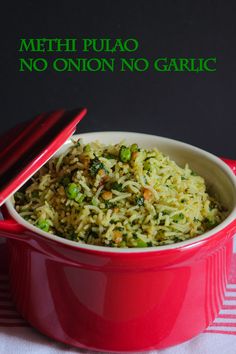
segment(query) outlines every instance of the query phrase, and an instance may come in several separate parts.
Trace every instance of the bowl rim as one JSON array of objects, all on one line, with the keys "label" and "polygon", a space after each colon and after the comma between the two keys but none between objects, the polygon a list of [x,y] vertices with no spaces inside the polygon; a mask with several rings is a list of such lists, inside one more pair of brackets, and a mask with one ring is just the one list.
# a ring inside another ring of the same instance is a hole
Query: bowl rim
[{"label": "bowl rim", "polygon": [[185,248],[191,248],[207,240],[224,229],[235,221],[236,221],[236,177],[228,165],[219,158],[213,154],[195,146],[181,141],[161,136],[150,134],[136,132],[120,131],[99,131],[95,132],[90,132],[72,135],[58,150],[59,150],[65,145],[70,145],[72,139],[84,138],[94,136],[96,141],[96,136],[103,134],[110,136],[120,134],[129,135],[146,138],[152,138],[166,142],[177,144],[187,149],[200,153],[220,167],[229,179],[235,188],[234,205],[233,209],[223,222],[212,229],[203,234],[187,240],[168,245],[139,248],[120,248],[101,246],[92,245],[79,243],[75,241],[72,241],[44,231],[29,223],[19,215],[15,209],[12,201],[12,197],[8,198],[5,204],[10,215],[16,221],[27,229],[32,231],[38,235],[46,237],[46,238],[82,251],[94,251],[100,253],[114,253],[119,254],[132,253],[140,253],[159,252],[171,250],[177,250]]}]

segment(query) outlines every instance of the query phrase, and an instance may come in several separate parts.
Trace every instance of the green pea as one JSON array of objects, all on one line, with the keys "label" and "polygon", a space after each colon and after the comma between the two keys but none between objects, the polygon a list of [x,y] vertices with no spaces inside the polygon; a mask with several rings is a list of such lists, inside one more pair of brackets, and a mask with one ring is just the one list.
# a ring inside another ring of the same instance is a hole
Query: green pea
[{"label": "green pea", "polygon": [[89,153],[91,151],[91,147],[88,143],[86,146],[85,144],[84,151],[84,152]]},{"label": "green pea", "polygon": [[119,157],[120,161],[125,163],[129,161],[130,161],[131,157],[131,152],[130,148],[123,146],[121,146],[119,153]]},{"label": "green pea", "polygon": [[127,246],[125,241],[121,241],[119,245],[119,247],[126,247]]},{"label": "green pea", "polygon": [[79,186],[74,183],[69,183],[66,189],[66,194],[68,198],[74,200],[77,196],[81,188],[79,187],[81,186]]},{"label": "green pea", "polygon": [[148,246],[146,242],[139,238],[138,238],[136,242],[137,242],[137,247],[142,248],[143,247],[147,247]]},{"label": "green pea", "polygon": [[42,230],[48,232],[50,227],[49,221],[45,219],[39,219],[37,223],[37,227],[38,227]]},{"label": "green pea", "polygon": [[135,152],[138,151],[138,145],[136,144],[132,144],[130,148],[131,152]]}]

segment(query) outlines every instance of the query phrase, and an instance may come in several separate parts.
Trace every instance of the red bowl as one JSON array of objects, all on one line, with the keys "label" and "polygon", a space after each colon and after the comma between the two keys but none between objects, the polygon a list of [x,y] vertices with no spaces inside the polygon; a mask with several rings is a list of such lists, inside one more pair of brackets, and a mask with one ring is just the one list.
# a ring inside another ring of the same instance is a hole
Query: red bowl
[{"label": "red bowl", "polygon": [[[0,222],[1,236],[7,238],[9,254],[9,270],[12,294],[18,310],[27,321],[41,332],[55,339],[78,347],[104,351],[140,351],[163,348],[183,342],[197,335],[212,323],[222,305],[232,253],[232,237],[236,231],[236,180],[234,174],[236,167],[236,161],[227,161],[230,167],[213,155],[192,146],[169,139],[144,134],[117,132],[105,132],[79,135],[86,142],[98,139],[106,143],[114,143],[124,139],[132,143],[136,142],[145,147],[157,147],[181,165],[188,162],[192,168],[205,178],[209,187],[229,210],[229,215],[223,222],[212,230],[193,239],[167,246],[139,249],[115,249],[98,246],[84,245],[55,236],[42,231],[23,220],[15,210],[11,198],[5,203],[3,210],[4,220]],[[68,146],[69,140],[62,149]]]}]

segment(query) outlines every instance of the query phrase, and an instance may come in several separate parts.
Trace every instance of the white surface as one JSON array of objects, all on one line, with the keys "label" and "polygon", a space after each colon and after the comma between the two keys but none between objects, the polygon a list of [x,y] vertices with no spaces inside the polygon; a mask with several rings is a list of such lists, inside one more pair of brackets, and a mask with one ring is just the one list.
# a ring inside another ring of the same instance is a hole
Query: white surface
[{"label": "white surface", "polygon": [[[40,353],[48,354],[65,353],[63,354],[72,353],[80,353],[87,354],[99,352],[88,351],[70,347],[61,343],[57,343],[40,334],[33,329],[25,328],[5,328],[7,329],[1,328],[0,335],[0,353],[21,354],[42,354]],[[236,336],[232,335],[212,334],[204,333],[187,342],[177,346],[158,351],[150,351],[149,354],[190,354],[236,354]]]}]

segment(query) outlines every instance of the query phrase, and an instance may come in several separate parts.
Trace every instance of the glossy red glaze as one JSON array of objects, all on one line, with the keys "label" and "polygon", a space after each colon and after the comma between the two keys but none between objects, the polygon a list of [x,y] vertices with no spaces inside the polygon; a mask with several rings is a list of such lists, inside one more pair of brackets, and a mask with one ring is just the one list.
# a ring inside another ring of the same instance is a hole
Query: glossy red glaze
[{"label": "glossy red glaze", "polygon": [[134,253],[121,253],[92,250],[64,244],[42,236],[18,224],[10,218],[6,207],[3,211],[6,220],[0,222],[1,235],[8,237],[9,255],[9,268],[13,298],[20,313],[36,328],[43,333],[58,340],[78,347],[106,351],[137,351],[163,348],[183,342],[202,332],[215,318],[222,304],[223,295],[226,285],[232,251],[232,237],[236,230],[236,221],[231,222],[222,230],[203,240],[195,239],[192,244],[166,250]]},{"label": "glossy red glaze", "polygon": [[234,160],[227,159],[225,158],[221,158],[231,169],[234,173],[236,176],[236,161]]}]

